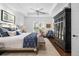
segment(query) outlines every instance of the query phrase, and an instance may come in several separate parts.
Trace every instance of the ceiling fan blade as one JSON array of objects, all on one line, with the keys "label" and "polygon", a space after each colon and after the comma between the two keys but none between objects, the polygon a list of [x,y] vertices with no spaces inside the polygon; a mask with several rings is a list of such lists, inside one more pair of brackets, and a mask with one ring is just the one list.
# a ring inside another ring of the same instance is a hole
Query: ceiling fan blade
[{"label": "ceiling fan blade", "polygon": [[31,7],[31,10],[34,10],[37,14],[41,13],[42,14],[48,14],[48,13],[40,11],[41,10],[43,10],[43,8],[42,8],[38,10],[32,9]]},{"label": "ceiling fan blade", "polygon": [[43,8],[42,8],[38,10],[43,10]]},{"label": "ceiling fan blade", "polygon": [[31,10],[34,10],[35,12],[39,12],[39,10],[36,10],[31,8]]},{"label": "ceiling fan blade", "polygon": [[39,13],[46,14],[47,14],[49,13],[39,11]]}]

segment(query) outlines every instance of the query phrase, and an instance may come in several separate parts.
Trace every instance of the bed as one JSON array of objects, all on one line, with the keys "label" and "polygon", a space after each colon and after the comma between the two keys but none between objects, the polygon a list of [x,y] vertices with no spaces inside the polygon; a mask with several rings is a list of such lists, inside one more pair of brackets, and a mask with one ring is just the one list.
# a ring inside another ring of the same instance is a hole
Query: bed
[{"label": "bed", "polygon": [[0,37],[0,43],[4,44],[3,45],[3,46],[2,50],[0,47],[0,51],[4,50],[5,51],[11,51],[18,50],[16,51],[21,50],[19,51],[24,50],[22,51],[26,50],[24,51],[28,50],[32,50],[36,52],[37,52],[38,44],[38,40],[37,40],[39,35],[36,33],[22,33],[21,35],[13,36],[4,37]]}]

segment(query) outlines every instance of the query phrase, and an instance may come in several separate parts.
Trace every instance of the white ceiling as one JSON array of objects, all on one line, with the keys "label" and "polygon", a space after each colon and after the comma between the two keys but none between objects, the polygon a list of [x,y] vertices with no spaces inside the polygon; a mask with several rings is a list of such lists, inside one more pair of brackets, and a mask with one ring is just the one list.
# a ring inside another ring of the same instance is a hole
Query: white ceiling
[{"label": "white ceiling", "polygon": [[50,13],[52,8],[57,4],[54,3],[6,3],[2,4],[2,5],[6,6],[11,9],[15,11],[17,11],[23,13],[25,15],[27,15],[30,11],[31,13],[35,11],[30,9],[32,8],[33,9],[38,9],[43,8],[43,10],[40,10],[44,12]]}]

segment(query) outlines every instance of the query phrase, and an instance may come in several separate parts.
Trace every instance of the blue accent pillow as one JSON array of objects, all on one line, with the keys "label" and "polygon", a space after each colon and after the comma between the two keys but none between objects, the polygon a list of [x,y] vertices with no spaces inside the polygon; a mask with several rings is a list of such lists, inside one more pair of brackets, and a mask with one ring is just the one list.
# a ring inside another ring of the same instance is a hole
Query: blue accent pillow
[{"label": "blue accent pillow", "polygon": [[1,27],[0,29],[0,33],[4,32],[3,31]]},{"label": "blue accent pillow", "polygon": [[16,31],[16,35],[20,35],[20,32],[18,31]]},{"label": "blue accent pillow", "polygon": [[0,33],[1,35],[0,36],[3,37],[9,36],[9,35],[6,29],[4,28],[0,28]]},{"label": "blue accent pillow", "polygon": [[1,33],[0,32],[0,37],[2,37]]},{"label": "blue accent pillow", "polygon": [[3,32],[1,33],[2,37],[6,37],[9,36],[8,32]]}]

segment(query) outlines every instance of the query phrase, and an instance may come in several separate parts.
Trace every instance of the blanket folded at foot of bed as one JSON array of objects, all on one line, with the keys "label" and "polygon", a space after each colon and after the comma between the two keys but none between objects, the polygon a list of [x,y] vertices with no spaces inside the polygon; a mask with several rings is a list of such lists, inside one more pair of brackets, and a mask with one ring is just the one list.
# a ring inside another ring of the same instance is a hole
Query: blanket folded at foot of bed
[{"label": "blanket folded at foot of bed", "polygon": [[24,37],[23,46],[23,48],[36,48],[37,46],[37,33],[32,33],[28,35],[29,36]]}]

